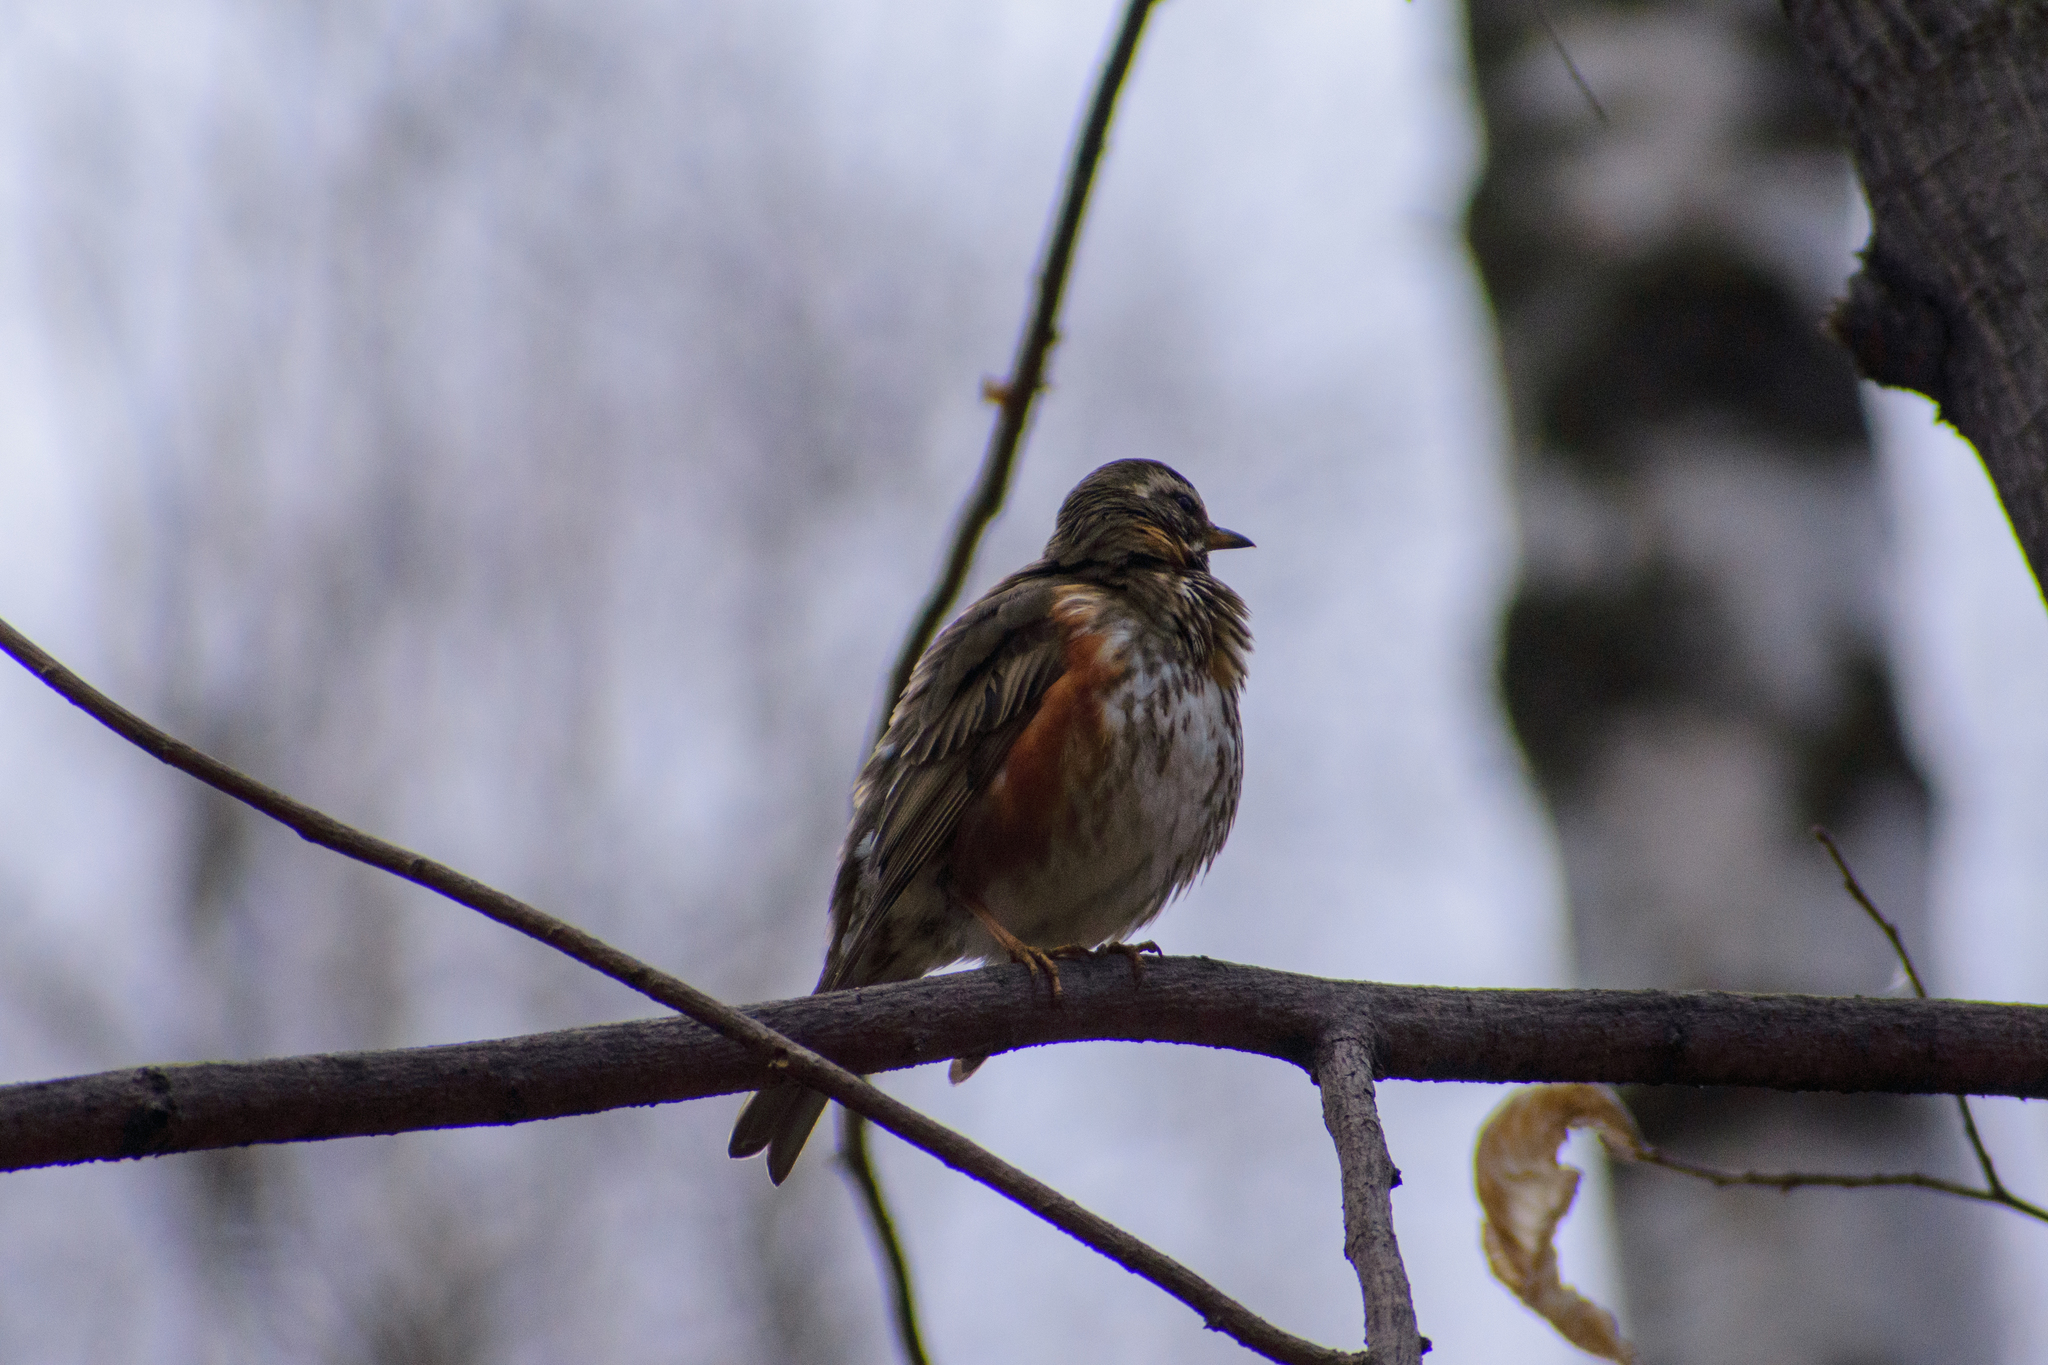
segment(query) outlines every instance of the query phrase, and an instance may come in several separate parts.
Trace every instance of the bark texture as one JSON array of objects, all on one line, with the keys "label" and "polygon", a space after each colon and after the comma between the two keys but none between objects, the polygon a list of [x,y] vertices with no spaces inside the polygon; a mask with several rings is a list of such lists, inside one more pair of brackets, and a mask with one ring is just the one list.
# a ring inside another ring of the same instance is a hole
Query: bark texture
[{"label": "bark texture", "polygon": [[[1966,1002],[1658,992],[1470,990],[1335,981],[1198,958],[1169,958],[1148,964],[1144,987],[1134,989],[1122,962],[1076,962],[1063,967],[1063,1004],[1047,1008],[1022,967],[1004,967],[748,1007],[747,1014],[860,1073],[1082,1039],[1183,1043],[1243,1051],[1314,1069],[1320,1041],[1369,1026],[1372,1069],[1383,1079],[1504,1082],[1601,1080],[1657,1087],[1725,1086],[1902,1094],[1988,1093],[2048,1099],[2048,1009]],[[667,1018],[440,1047],[146,1067],[0,1087],[0,1170],[233,1147],[468,1126],[503,1125],[758,1089],[768,1071],[745,1047],[687,1019]],[[1671,1092],[1639,1089],[1636,1107]]]},{"label": "bark texture", "polygon": [[1338,1152],[1342,1177],[1346,1254],[1359,1278],[1366,1316],[1366,1339],[1374,1365],[1419,1365],[1423,1352],[1411,1291],[1394,1228],[1390,1195],[1401,1179],[1389,1153],[1375,1098],[1369,1021],[1361,1020],[1359,1032],[1335,1034],[1319,1052],[1316,1069],[1326,1124]]},{"label": "bark texture", "polygon": [[1832,321],[1867,378],[1927,394],[1982,456],[2039,584],[2048,568],[2048,229],[2048,7],[2020,0],[1786,0],[1785,13],[1819,89],[1849,139],[1875,224],[1863,261]]},{"label": "bark texture", "polygon": [[[1777,9],[1763,0],[1471,1],[1472,43],[1491,156],[1470,217],[1471,240],[1497,311],[1516,442],[1526,576],[1504,628],[1502,694],[1560,834],[1580,979],[1590,986],[1848,992],[1883,990],[1894,971],[1885,942],[1862,923],[1806,831],[1826,824],[1914,947],[1924,947],[1929,795],[1902,736],[1882,634],[1886,547],[1878,483],[1851,363],[1819,327],[1844,272],[1852,183],[1833,123]],[[1620,1172],[1616,1184],[1628,1326],[1650,1362],[1989,1360],[1982,1250],[1964,1213],[1893,1198],[1806,1204],[1738,1197]],[[1662,1093],[1637,1104],[1651,1142],[1707,1161],[1821,1168],[1953,1170],[1961,1147],[1939,1109],[1893,1101]]]}]

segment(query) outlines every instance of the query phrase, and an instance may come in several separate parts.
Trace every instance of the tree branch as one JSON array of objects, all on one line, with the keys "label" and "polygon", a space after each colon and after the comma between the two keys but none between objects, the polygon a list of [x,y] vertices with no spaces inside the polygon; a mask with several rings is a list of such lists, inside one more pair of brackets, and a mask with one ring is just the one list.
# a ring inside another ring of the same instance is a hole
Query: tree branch
[{"label": "tree branch", "polygon": [[[1781,1192],[1810,1187],[1849,1188],[1912,1187],[2006,1207],[2048,1223],[2048,1210],[2015,1195],[2002,1181],[1975,1122],[1966,1094],[1954,1094],[1970,1147],[1987,1184],[1983,1190],[1923,1173],[1844,1174],[1800,1172],[1733,1172],[1689,1162],[1637,1142],[1632,1151],[1615,1150],[1617,1156],[1707,1181],[1717,1187],[1748,1186],[1774,1188]],[[1896,925],[1880,909],[1865,890],[1835,840],[1823,826],[1814,825],[1810,832],[1835,865],[1848,895],[1885,935],[1919,1001],[1929,999],[1926,987]]]},{"label": "tree branch", "polygon": [[1647,1147],[1632,1158],[1639,1163],[1655,1166],[1705,1181],[1718,1187],[1747,1186],[1773,1188],[1785,1193],[1798,1188],[1861,1188],[1906,1187],[1924,1189],[1967,1199],[2004,1206],[2041,1221],[2048,1221],[2048,1211],[2016,1196],[2003,1187],[1980,1189],[1950,1180],[1919,1173],[1838,1174],[1798,1172],[1732,1172],[1685,1161]]},{"label": "tree branch", "polygon": [[1375,1103],[1371,1045],[1360,1031],[1348,1030],[1330,1033],[1317,1053],[1315,1074],[1322,1094],[1325,1123],[1338,1152],[1342,1180],[1346,1254],[1359,1278],[1365,1313],[1366,1342],[1381,1365],[1417,1365],[1429,1344],[1419,1334],[1411,1293],[1394,1230],[1390,1195],[1401,1178],[1391,1159]]},{"label": "tree branch", "polygon": [[[2048,1223],[2048,1211],[2012,1193],[2000,1177],[1977,1126],[1967,1096],[1956,1093],[1955,1098],[1971,1149],[1987,1184],[1983,1190],[1923,1173],[1844,1174],[1797,1172],[1732,1172],[1692,1163],[1642,1145],[1626,1158],[1704,1180],[1719,1187],[1752,1186],[1775,1188],[1782,1192],[1809,1187],[1855,1188],[1914,1187],[2003,1206]],[[1881,911],[1863,887],[1829,831],[1817,825],[1810,831],[1831,859],[1842,878],[1845,891],[1884,934],[1919,1000],[1930,998],[1923,981],[1896,925]]]},{"label": "tree branch", "polygon": [[[744,1050],[759,1074],[751,1089],[771,1077],[791,1078],[857,1112],[1042,1218],[1195,1309],[1208,1325],[1272,1360],[1320,1365],[1353,1359],[1286,1333],[1252,1313],[1192,1271],[984,1149],[741,1011],[553,916],[437,862],[343,824],[177,740],[121,707],[0,619],[0,648],[87,714],[158,758],[284,824],[305,839],[428,888],[551,947],[683,1014]],[[147,1142],[151,1130],[173,1124],[179,1109],[164,1067],[131,1073],[144,1089],[143,1104],[128,1106],[121,1134],[122,1143]],[[55,1092],[32,1086],[9,1088],[35,1092],[30,1101],[48,1101]]]},{"label": "tree branch", "polygon": [[[748,1016],[858,1072],[877,1072],[1052,1043],[1105,1039],[1202,1045],[1272,1057],[1309,1069],[1325,1031],[1370,1018],[1374,1064],[1381,1078],[1488,1082],[1587,1081],[1927,1094],[1984,1093],[2048,1099],[2048,1008],[1955,1001],[1663,992],[1466,990],[1326,980],[1199,958],[1154,959],[1138,988],[1121,962],[1078,961],[1063,966],[1063,1005],[1049,1009],[1017,965],[747,1007]],[[515,1123],[753,1090],[771,1074],[758,1054],[689,1020],[665,1018],[439,1047],[148,1067],[0,1087],[0,1171],[234,1146]]]},{"label": "tree branch", "polygon": [[[1812,833],[1827,853],[1843,879],[1844,889],[1886,937],[1917,997],[1924,1000],[1930,997],[1925,985],[1896,925],[1884,915],[1864,889],[1829,832],[1824,827],[1815,826]],[[1986,1194],[1995,1201],[2005,1203],[2031,1215],[2048,1219],[2048,1215],[2031,1204],[2012,1196],[2005,1186],[1983,1141],[1967,1097],[1958,1093],[1955,1098],[1968,1142],[1987,1184]]]},{"label": "tree branch", "polygon": [[874,1236],[891,1286],[891,1305],[900,1348],[907,1365],[930,1365],[922,1340],[913,1281],[886,1197],[872,1163],[868,1144],[866,1119],[854,1110],[840,1109],[840,1164],[854,1186]]},{"label": "tree branch", "polygon": [[944,570],[928,596],[898,658],[886,691],[880,727],[886,728],[889,708],[907,685],[912,670],[958,596],[982,532],[1002,508],[1014,460],[1039,390],[1043,389],[1049,353],[1057,335],[1056,322],[1086,206],[1116,104],[1154,0],[1130,0],[1099,76],[1089,111],[1073,150],[1060,208],[1039,269],[1034,307],[1020,336],[1009,377],[984,386],[984,394],[999,405],[999,418],[987,448],[977,483],[960,514]]}]

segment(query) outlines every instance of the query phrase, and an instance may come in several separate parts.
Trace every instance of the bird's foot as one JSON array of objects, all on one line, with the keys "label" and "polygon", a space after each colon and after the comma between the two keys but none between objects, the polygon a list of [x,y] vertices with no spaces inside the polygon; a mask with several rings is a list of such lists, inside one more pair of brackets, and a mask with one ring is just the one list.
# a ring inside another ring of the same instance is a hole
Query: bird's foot
[{"label": "bird's foot", "polygon": [[1051,954],[1027,944],[1003,927],[978,899],[962,897],[962,903],[981,924],[998,946],[1006,952],[1012,962],[1025,965],[1035,985],[1042,970],[1049,980],[1051,1003],[1058,1004],[1062,994],[1059,972]]},{"label": "bird's foot", "polygon": [[1034,985],[1040,972],[1044,972],[1049,982],[1051,1003],[1058,1004],[1062,996],[1062,985],[1055,958],[1060,955],[1058,949],[1050,953],[1015,940],[1007,946],[1012,962],[1021,962],[1030,971]]},{"label": "bird's foot", "polygon": [[1113,954],[1125,957],[1130,966],[1134,986],[1143,986],[1145,978],[1144,954],[1149,953],[1163,957],[1163,951],[1155,941],[1147,940],[1136,944],[1113,942],[1103,945],[1097,950],[1098,954]]},{"label": "bird's foot", "polygon": [[1129,962],[1134,985],[1144,985],[1144,965],[1141,956],[1146,953],[1163,956],[1163,951],[1156,942],[1148,940],[1137,944],[1112,941],[1091,949],[1075,943],[1051,950],[1050,957],[1069,960],[1114,955],[1122,956]]}]

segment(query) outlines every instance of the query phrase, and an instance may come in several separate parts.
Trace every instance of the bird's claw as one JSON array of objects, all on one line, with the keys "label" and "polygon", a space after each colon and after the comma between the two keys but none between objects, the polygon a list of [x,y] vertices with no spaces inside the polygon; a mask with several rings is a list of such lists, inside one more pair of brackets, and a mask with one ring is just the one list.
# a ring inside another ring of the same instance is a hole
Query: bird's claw
[{"label": "bird's claw", "polygon": [[1011,960],[1026,966],[1035,985],[1041,971],[1048,977],[1051,1003],[1058,1004],[1062,997],[1062,983],[1054,958],[1065,955],[1058,949],[1050,953],[1021,943],[1010,951]]},{"label": "bird's claw", "polygon": [[1145,979],[1144,954],[1149,953],[1163,957],[1163,951],[1155,941],[1148,940],[1135,944],[1116,942],[1103,945],[1098,951],[1104,954],[1117,954],[1125,957],[1131,969],[1134,986],[1143,986]]},{"label": "bird's claw", "polygon": [[1134,985],[1143,986],[1145,977],[1142,955],[1146,953],[1163,956],[1163,951],[1156,942],[1148,940],[1137,944],[1113,942],[1090,948],[1077,944],[1067,945],[1051,950],[1049,957],[1065,959],[1088,958],[1115,955],[1124,957],[1130,965]]}]

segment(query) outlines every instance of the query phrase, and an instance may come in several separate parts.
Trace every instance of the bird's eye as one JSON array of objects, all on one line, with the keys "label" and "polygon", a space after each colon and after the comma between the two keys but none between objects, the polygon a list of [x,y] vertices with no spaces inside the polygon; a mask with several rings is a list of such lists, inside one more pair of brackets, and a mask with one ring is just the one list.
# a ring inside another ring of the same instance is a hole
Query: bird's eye
[{"label": "bird's eye", "polygon": [[1203,521],[1204,517],[1193,496],[1185,492],[1176,492],[1172,497],[1179,510],[1192,520]]}]

